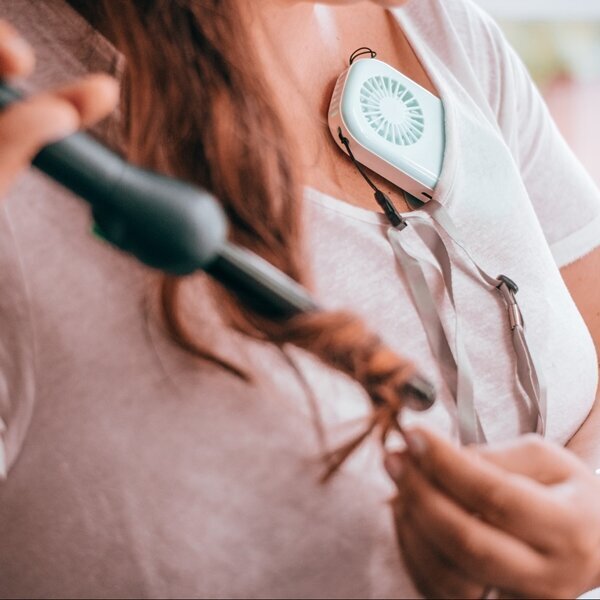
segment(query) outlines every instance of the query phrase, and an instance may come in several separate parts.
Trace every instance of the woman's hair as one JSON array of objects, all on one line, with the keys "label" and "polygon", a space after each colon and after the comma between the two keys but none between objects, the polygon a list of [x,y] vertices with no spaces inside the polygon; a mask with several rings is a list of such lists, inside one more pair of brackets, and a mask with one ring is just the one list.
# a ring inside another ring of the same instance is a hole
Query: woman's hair
[{"label": "woman's hair", "polygon": [[[301,221],[302,191],[291,155],[291,142],[263,76],[239,12],[239,0],[102,0],[103,23],[125,57],[123,89],[123,110],[126,144],[132,162],[193,182],[219,198],[230,220],[232,240],[252,250],[302,284],[309,284],[309,275],[303,260]],[[280,346],[289,343],[311,352],[327,364],[355,378],[371,396],[375,410],[367,433],[330,456],[331,473],[352,450],[374,427],[381,427],[384,435],[397,424],[404,385],[413,372],[411,365],[396,355],[356,317],[344,312],[322,312],[275,320],[244,305],[224,289],[215,285],[220,313],[228,325],[255,338],[271,341]],[[189,325],[181,306],[181,292],[188,280],[165,275],[162,284],[162,312],[170,334],[186,349],[240,376],[249,377],[230,357],[218,357],[202,344],[202,337]]]}]

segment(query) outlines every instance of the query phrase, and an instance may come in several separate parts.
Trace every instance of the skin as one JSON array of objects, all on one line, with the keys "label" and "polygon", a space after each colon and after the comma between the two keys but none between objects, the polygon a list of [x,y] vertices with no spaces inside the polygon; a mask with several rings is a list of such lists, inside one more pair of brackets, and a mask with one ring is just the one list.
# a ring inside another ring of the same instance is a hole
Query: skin
[{"label": "skin", "polygon": [[[386,467],[398,487],[398,498],[392,503],[398,538],[405,564],[422,594],[432,597],[478,598],[492,585],[506,597],[573,597],[600,584],[600,481],[592,471],[600,465],[600,406],[598,402],[566,449],[534,436],[525,436],[509,443],[481,448],[458,448],[424,428],[409,431],[407,452],[386,456]],[[377,48],[380,57],[435,93],[435,89],[403,34],[384,12],[386,6],[399,6],[402,2],[368,2],[332,1],[316,6],[311,2],[263,0],[258,3],[241,2],[261,60],[277,93],[276,101],[286,114],[293,114],[299,143],[297,157],[305,172],[305,183],[364,208],[373,209],[372,201],[361,180],[324,131],[325,113],[335,79],[347,63],[349,50],[365,45]],[[105,76],[92,76],[59,90],[49,91],[0,113],[0,197],[43,145],[92,124],[109,114],[117,104],[117,83]],[[600,249],[560,271],[596,342],[600,349]],[[26,76],[34,66],[33,52],[8,24],[0,22],[0,77]],[[380,186],[397,200],[394,187],[379,179]]]},{"label": "skin", "polygon": [[[117,83],[111,78],[104,75],[93,75],[67,86],[32,97],[26,101],[10,107],[0,114],[0,197],[4,195],[11,184],[21,171],[26,168],[39,149],[46,144],[60,139],[74,132],[78,129],[89,127],[110,113],[116,106],[119,96]],[[0,77],[8,80],[28,75],[34,68],[35,58],[32,50],[9,23],[0,21]]]},{"label": "skin", "polygon": [[426,596],[438,598],[479,598],[489,586],[499,589],[502,597],[573,598],[599,584],[598,569],[600,562],[600,518],[597,499],[600,493],[600,480],[575,454],[532,435],[488,448],[458,449],[447,441],[425,430],[410,431],[409,450],[403,455],[388,456],[386,464],[398,486],[399,494],[394,507],[398,536],[403,553],[414,580]]},{"label": "skin", "polygon": [[[305,175],[305,184],[360,207],[372,210],[377,209],[369,189],[355,168],[341,156],[339,149],[329,134],[326,117],[332,92],[339,74],[347,67],[350,54],[360,46],[370,46],[378,51],[378,57],[402,71],[436,95],[436,90],[396,22],[383,8],[389,5],[400,6],[403,2],[331,2],[321,3],[274,0],[262,0],[258,2],[240,4],[248,30],[253,36],[253,43],[282,114],[293,115],[294,125],[293,132],[297,132],[295,156]],[[409,210],[395,186],[373,173],[373,178],[385,192],[389,192],[400,210]]]}]

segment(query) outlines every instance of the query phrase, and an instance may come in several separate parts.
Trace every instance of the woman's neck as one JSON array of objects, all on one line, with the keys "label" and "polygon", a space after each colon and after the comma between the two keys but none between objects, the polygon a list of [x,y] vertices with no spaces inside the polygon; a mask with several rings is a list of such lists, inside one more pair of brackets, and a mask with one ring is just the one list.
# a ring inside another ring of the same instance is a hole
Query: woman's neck
[{"label": "woman's neck", "polygon": [[[337,7],[332,7],[310,2],[291,3],[280,0],[263,0],[248,4],[248,27],[276,101],[285,120],[291,124],[298,152],[297,158],[303,168],[305,184],[364,208],[376,209],[372,196],[358,172],[343,155],[332,139],[327,126],[327,114],[334,85],[340,73],[347,67],[350,54],[358,47],[367,46],[377,51],[380,59],[390,64],[435,93],[434,87],[391,13],[373,3],[366,2]],[[394,195],[401,210],[407,209],[393,185],[378,177],[373,177],[384,190]]]},{"label": "woman's neck", "polygon": [[[381,60],[396,63],[399,50],[394,32],[396,25],[389,13],[375,4],[367,2],[337,7],[310,2],[285,2],[281,0],[263,0],[249,4],[250,31],[262,62],[275,94],[279,94],[281,103],[289,110],[291,98],[295,98],[314,118],[316,110],[320,116],[325,116],[332,89],[339,74],[347,67],[350,54],[359,46],[370,46],[377,50]],[[293,96],[287,93],[295,89]]]}]

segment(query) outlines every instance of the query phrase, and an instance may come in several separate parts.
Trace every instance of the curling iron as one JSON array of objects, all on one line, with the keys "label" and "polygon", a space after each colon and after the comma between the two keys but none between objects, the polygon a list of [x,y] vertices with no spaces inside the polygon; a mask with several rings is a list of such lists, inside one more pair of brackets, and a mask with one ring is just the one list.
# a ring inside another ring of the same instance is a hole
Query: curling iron
[{"label": "curling iron", "polygon": [[[281,318],[320,310],[308,291],[291,278],[257,255],[227,240],[228,224],[224,211],[214,197],[202,190],[181,181],[139,168],[129,163],[87,134],[78,132],[58,142],[47,145],[31,161],[35,167],[90,204],[94,217],[107,241],[118,248],[133,255],[149,266],[176,275],[186,275],[202,269],[262,313]],[[404,390],[408,407],[419,411],[429,409],[435,401],[435,390],[428,381],[417,375],[407,383]],[[23,99],[22,94],[0,81],[0,110]]]}]

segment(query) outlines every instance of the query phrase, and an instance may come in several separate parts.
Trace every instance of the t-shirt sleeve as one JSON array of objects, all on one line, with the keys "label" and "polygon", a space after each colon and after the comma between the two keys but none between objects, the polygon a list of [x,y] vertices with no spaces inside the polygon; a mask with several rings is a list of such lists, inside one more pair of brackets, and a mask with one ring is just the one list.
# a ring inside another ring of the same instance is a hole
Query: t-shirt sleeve
[{"label": "t-shirt sleeve", "polygon": [[488,72],[481,77],[487,88],[487,94],[503,134],[519,166],[525,186],[558,266],[563,267],[584,256],[600,245],[600,193],[597,186],[571,150],[560,133],[541,95],[524,64],[510,45],[494,20],[482,10],[470,3],[477,14],[480,27],[479,64],[486,63]]},{"label": "t-shirt sleeve", "polygon": [[22,447],[32,414],[35,395],[35,360],[33,327],[25,281],[17,244],[11,223],[7,205],[5,201],[0,206],[0,480],[5,479],[10,468],[15,461]]}]

